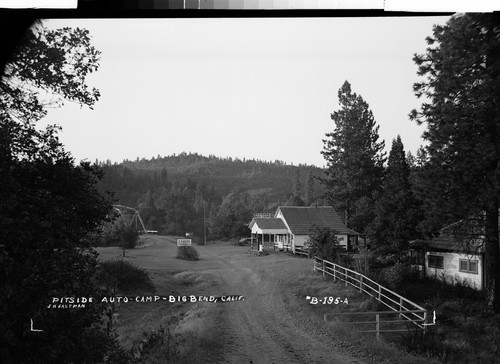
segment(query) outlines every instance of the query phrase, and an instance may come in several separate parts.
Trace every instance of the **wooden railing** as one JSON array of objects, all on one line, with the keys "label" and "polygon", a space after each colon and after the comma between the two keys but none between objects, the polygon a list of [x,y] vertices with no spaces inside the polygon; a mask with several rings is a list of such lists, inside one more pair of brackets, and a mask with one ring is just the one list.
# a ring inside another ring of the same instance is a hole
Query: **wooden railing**
[{"label": "wooden railing", "polygon": [[[390,320],[385,319],[381,320],[381,316],[388,316],[396,314],[406,314],[409,312],[417,314],[425,314],[425,310],[407,310],[403,311],[384,311],[362,312],[336,313],[324,313],[324,321],[329,322],[331,317],[348,315],[351,316],[375,316],[375,321],[355,321],[343,322],[344,324],[355,325],[375,325],[373,330],[356,330],[356,332],[365,333],[376,333],[377,340],[380,336],[380,333],[408,332],[411,328],[406,327],[404,328],[394,328],[400,323],[408,324],[410,321],[420,327],[420,324],[424,328],[424,318],[409,320],[406,319]],[[382,328],[382,324],[390,324],[389,327]]]},{"label": "wooden railing", "polygon": [[338,280],[345,282],[345,286],[350,285],[369,295],[393,311],[398,313],[400,319],[403,318],[420,328],[425,329],[427,320],[427,310],[398,294],[388,289],[367,277],[357,272],[328,261],[315,257],[314,260],[314,271],[318,271],[322,272],[324,276],[328,275],[333,277],[335,281]]},{"label": "wooden railing", "polygon": [[301,247],[295,247],[294,252],[294,254],[303,255],[309,257],[310,252],[309,249]]},{"label": "wooden railing", "polygon": [[[291,244],[290,243],[280,242],[274,242],[274,249],[282,250],[287,252],[292,250]],[[281,249],[280,247],[281,244]]]}]

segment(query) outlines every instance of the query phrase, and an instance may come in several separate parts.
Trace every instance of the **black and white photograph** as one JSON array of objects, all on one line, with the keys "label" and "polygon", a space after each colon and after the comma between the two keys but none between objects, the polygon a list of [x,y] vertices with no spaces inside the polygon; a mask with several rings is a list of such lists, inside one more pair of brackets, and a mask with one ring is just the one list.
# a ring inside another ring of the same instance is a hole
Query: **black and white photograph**
[{"label": "black and white photograph", "polygon": [[202,9],[201,2],[185,0],[174,13],[92,11],[27,12],[0,8],[0,26],[4,34],[0,66],[0,361],[4,363],[404,363],[500,363],[500,20],[498,12],[441,12],[297,11],[262,11],[226,6],[227,11]]}]

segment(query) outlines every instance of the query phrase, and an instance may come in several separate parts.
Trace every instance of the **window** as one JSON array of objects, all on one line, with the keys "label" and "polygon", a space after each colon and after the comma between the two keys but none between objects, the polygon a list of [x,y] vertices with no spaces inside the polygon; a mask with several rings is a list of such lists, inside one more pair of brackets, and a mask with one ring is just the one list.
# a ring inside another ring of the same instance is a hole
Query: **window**
[{"label": "window", "polygon": [[431,268],[443,269],[444,267],[444,260],[443,256],[429,255],[428,258],[428,266]]},{"label": "window", "polygon": [[461,272],[478,274],[478,261],[476,260],[470,260],[460,259],[459,266],[459,271]]}]

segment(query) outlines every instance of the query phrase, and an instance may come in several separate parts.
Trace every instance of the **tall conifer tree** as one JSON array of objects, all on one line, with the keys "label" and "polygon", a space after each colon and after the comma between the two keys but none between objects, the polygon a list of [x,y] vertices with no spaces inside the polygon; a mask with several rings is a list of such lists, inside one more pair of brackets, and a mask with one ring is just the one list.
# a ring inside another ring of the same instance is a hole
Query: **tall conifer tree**
[{"label": "tall conifer tree", "polygon": [[406,247],[409,240],[416,237],[416,229],[420,216],[418,206],[411,187],[410,180],[410,169],[406,159],[403,143],[399,135],[393,141],[384,178],[382,194],[376,205],[376,217],[372,228],[373,232],[372,237],[377,246],[390,246],[400,251]]},{"label": "tall conifer tree", "polygon": [[304,195],[304,201],[307,206],[311,205],[314,201],[315,196],[315,182],[314,177],[311,171],[309,171],[307,175],[305,188]]},{"label": "tall conifer tree", "polygon": [[378,127],[369,106],[362,97],[351,91],[351,85],[346,81],[338,92],[340,109],[330,115],[335,124],[335,130],[325,135],[329,138],[324,140],[324,148],[322,153],[327,162],[326,178],[321,180],[327,190],[326,197],[351,228],[363,233],[374,217],[372,204],[381,187],[384,158],[384,142],[379,140]]}]

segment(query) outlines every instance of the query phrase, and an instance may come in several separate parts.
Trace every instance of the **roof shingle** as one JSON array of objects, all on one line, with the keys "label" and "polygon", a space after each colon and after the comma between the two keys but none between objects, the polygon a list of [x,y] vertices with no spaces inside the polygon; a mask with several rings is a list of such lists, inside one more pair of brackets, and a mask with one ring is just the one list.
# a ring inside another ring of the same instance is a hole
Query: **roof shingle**
[{"label": "roof shingle", "polygon": [[357,232],[345,226],[339,216],[331,206],[304,207],[292,206],[281,206],[278,209],[282,214],[292,233],[298,235],[308,235],[312,233],[315,227],[322,228],[331,228],[335,230],[340,234],[359,235]]},{"label": "roof shingle", "polygon": [[250,224],[250,228],[255,222],[259,228],[262,229],[282,229],[287,230],[286,226],[282,220],[278,218],[254,218]]},{"label": "roof shingle", "polygon": [[428,251],[453,252],[472,253],[476,254],[483,251],[484,247],[483,245],[484,239],[484,220],[482,216],[475,216],[459,221],[445,227],[440,230],[439,236],[429,239],[414,240],[409,243],[410,248],[421,249]]}]

